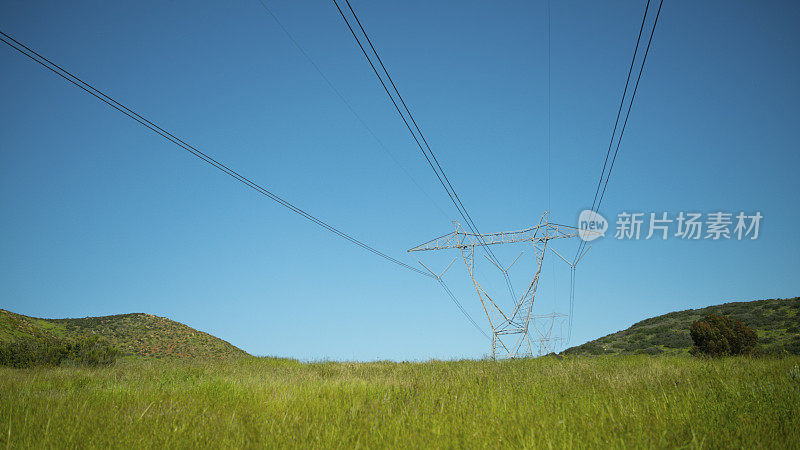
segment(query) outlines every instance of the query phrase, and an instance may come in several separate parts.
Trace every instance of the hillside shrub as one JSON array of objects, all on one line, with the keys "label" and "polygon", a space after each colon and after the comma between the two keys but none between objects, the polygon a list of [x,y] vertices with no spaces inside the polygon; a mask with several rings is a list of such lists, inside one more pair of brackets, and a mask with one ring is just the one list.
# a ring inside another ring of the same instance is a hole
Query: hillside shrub
[{"label": "hillside shrub", "polygon": [[704,318],[693,323],[690,328],[690,333],[694,346],[691,353],[713,356],[752,354],[756,348],[758,338],[755,331],[740,321],[735,321],[723,315],[707,314]]},{"label": "hillside shrub", "polygon": [[657,347],[653,346],[652,347],[648,347],[644,349],[636,351],[637,354],[656,355],[663,353],[663,350]]},{"label": "hillside shrub", "polygon": [[0,344],[0,365],[18,368],[41,366],[76,365],[81,366],[98,366],[112,364],[120,354],[118,350],[96,336],[84,336],[74,340],[69,340],[51,337],[27,338]]},{"label": "hillside shrub", "polygon": [[662,337],[659,342],[662,345],[667,348],[679,349],[691,347],[692,343],[691,338],[688,333],[676,331],[673,330],[671,333]]},{"label": "hillside shrub", "polygon": [[564,350],[564,354],[580,354],[599,355],[604,353],[605,351],[601,344],[591,341],[581,345]]},{"label": "hillside shrub", "polygon": [[624,352],[633,352],[637,350],[637,349],[641,349],[647,347],[646,343],[642,341],[632,340],[633,341],[628,341],[614,342],[613,347],[617,348]]},{"label": "hillside shrub", "polygon": [[786,351],[793,354],[800,354],[800,338],[795,338],[792,342],[786,345]]},{"label": "hillside shrub", "polygon": [[761,314],[755,312],[751,312],[743,315],[739,319],[746,322],[751,326],[759,328],[767,327],[774,324],[777,317],[774,315],[774,311],[768,311]]}]

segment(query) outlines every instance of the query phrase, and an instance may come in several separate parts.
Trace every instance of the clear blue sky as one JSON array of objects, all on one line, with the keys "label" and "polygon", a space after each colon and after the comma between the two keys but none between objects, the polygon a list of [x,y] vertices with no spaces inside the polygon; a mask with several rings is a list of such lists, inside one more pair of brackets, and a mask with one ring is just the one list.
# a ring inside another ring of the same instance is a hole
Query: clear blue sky
[{"label": "clear blue sky", "polygon": [[[373,257],[242,186],[5,46],[0,57],[0,308],[39,317],[77,317],[136,312],[165,316],[221,337],[251,353],[314,359],[409,359],[481,357],[489,347],[434,282]],[[0,28],[169,130],[307,210],[389,254],[416,265],[407,248],[450,231],[455,212],[379,86],[331,2],[267,1],[273,11],[417,184],[387,154],[257,2],[30,2],[13,0],[0,3]],[[666,1],[602,212],[613,220],[619,211],[761,211],[764,218],[757,241],[598,241],[578,268],[573,345],[604,335],[656,314],[730,301],[797,296],[800,292],[797,194],[800,189],[797,125],[800,121],[800,6],[797,2],[697,1]],[[554,220],[574,225],[580,210],[589,207],[608,142],[645,2],[552,1],[551,197],[548,201],[546,4],[542,1],[352,2],[465,204],[484,233],[532,226],[551,202]],[[536,308],[540,312],[567,310],[565,267],[549,255]],[[446,279],[473,316],[489,330],[462,265],[453,266]],[[449,262],[447,255],[420,255],[438,268]],[[577,241],[557,247],[573,253]],[[526,274],[516,271],[514,281],[522,285]],[[497,255],[510,262],[514,249]]]}]

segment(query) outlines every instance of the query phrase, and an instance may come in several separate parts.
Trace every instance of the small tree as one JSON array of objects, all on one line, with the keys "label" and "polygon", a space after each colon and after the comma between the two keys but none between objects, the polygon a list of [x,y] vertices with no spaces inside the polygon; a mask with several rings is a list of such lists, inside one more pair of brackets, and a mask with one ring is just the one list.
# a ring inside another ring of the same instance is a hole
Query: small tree
[{"label": "small tree", "polygon": [[690,328],[690,332],[694,345],[691,353],[715,356],[750,354],[756,347],[758,338],[755,331],[740,321],[734,321],[724,315],[708,314],[702,319],[693,323]]}]

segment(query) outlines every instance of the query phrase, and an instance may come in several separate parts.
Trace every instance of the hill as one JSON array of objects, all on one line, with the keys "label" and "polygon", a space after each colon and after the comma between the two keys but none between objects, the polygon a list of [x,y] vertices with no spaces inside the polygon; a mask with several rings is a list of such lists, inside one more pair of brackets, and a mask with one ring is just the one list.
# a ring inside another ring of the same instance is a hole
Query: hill
[{"label": "hill", "polygon": [[7,342],[27,338],[51,337],[73,339],[82,335],[98,335],[127,355],[136,355],[162,357],[208,357],[217,358],[247,356],[246,352],[221,339],[169,319],[148,314],[140,313],[69,319],[43,319],[26,316],[0,309],[0,342]]},{"label": "hill", "polygon": [[689,332],[690,325],[695,321],[710,313],[726,315],[735,320],[740,320],[757,331],[760,345],[766,352],[779,352],[784,351],[795,354],[800,354],[800,296],[789,299],[774,299],[745,302],[735,302],[701,308],[669,313],[644,320],[635,324],[629,328],[566,350],[562,354],[573,355],[625,354],[639,353],[652,354],[676,354],[687,353],[693,345]]}]

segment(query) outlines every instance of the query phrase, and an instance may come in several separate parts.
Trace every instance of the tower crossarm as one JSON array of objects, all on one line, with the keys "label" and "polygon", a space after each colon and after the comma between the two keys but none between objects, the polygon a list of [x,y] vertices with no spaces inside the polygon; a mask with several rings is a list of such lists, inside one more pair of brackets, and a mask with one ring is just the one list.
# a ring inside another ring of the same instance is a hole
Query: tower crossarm
[{"label": "tower crossarm", "polygon": [[426,242],[408,250],[409,252],[460,248],[461,249],[472,247],[527,242],[541,243],[551,239],[578,237],[578,229],[574,227],[546,222],[534,227],[514,231],[483,234],[468,233],[460,229]]}]

